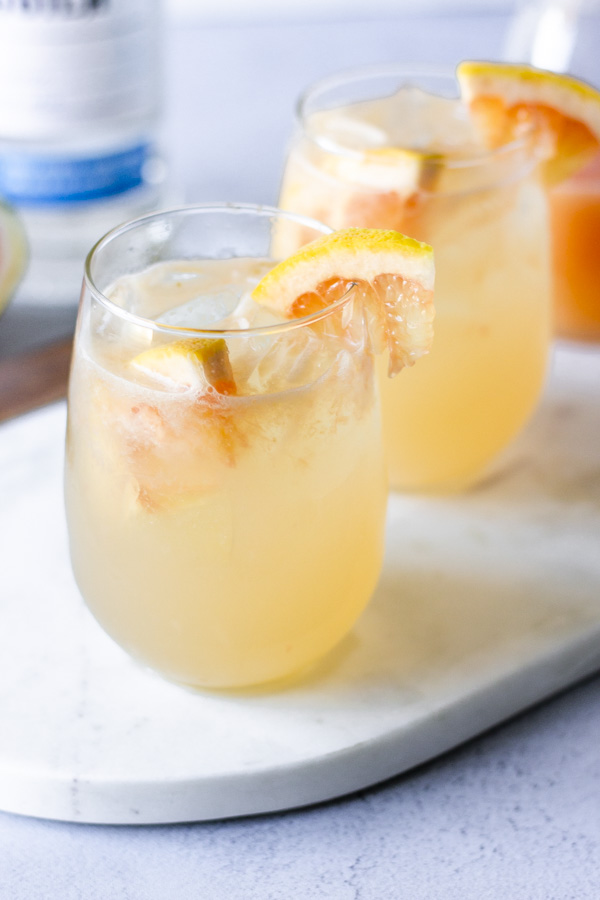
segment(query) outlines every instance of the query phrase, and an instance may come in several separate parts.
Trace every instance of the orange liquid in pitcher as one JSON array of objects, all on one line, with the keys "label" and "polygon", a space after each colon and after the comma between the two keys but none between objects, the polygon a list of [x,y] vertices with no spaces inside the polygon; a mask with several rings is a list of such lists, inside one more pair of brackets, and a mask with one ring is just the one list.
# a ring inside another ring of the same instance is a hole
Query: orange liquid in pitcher
[{"label": "orange liquid in pitcher", "polygon": [[557,335],[567,338],[594,341],[600,341],[600,153],[589,166],[550,192],[550,205],[552,229],[555,315]]}]

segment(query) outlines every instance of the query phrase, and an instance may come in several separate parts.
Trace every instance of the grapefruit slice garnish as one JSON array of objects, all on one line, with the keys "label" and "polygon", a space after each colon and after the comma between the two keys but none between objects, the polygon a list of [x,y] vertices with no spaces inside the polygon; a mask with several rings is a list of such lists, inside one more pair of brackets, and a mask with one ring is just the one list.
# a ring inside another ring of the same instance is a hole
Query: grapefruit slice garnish
[{"label": "grapefruit slice garnish", "polygon": [[0,202],[0,314],[8,303],[17,287],[26,269],[28,254],[27,243],[23,227],[15,212],[9,207]]},{"label": "grapefruit slice garnish", "polygon": [[263,277],[251,294],[256,303],[266,305],[287,319],[299,318],[316,312],[331,304],[333,298],[340,297],[353,285],[359,285],[361,301],[376,333],[372,335],[375,344],[387,347],[389,354],[389,374],[393,375],[429,351],[433,337],[433,299],[434,267],[432,247],[397,232],[388,230],[351,228],[326,235],[304,246],[298,251],[278,264]]},{"label": "grapefruit slice garnish", "polygon": [[463,100],[468,105],[475,124],[488,147],[497,148],[519,138],[530,136],[543,161],[542,169],[546,184],[554,184],[568,177],[584,165],[600,147],[600,93],[588,84],[568,75],[539,69],[527,65],[489,62],[465,61],[457,66],[457,75]]},{"label": "grapefruit slice garnish", "polygon": [[170,386],[199,389],[210,387],[220,394],[236,395],[236,385],[225,340],[213,338],[191,338],[161,345],[142,352],[130,362],[133,367],[147,376]]}]

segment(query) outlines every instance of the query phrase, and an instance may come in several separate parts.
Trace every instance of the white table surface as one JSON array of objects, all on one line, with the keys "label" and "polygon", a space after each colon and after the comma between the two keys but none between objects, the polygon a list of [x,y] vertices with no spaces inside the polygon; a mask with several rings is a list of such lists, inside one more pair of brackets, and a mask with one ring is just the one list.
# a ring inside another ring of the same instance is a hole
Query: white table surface
[{"label": "white table surface", "polygon": [[[8,900],[171,900],[251,900],[333,898],[344,900],[482,900],[500,898],[535,900],[597,900],[600,893],[600,680],[598,676],[418,769],[354,796],[296,812],[212,823],[148,827],[71,825],[0,813],[0,898]],[[500,16],[472,15],[459,19],[439,18],[434,22],[417,17],[340,24],[286,24],[240,27],[172,27],[168,33],[167,134],[174,171],[189,201],[213,200],[274,201],[294,99],[305,84],[330,72],[364,62],[427,59],[453,63],[464,57],[498,56],[507,22]],[[16,301],[0,322],[0,357],[66,332],[73,320],[74,308],[38,309]]]}]

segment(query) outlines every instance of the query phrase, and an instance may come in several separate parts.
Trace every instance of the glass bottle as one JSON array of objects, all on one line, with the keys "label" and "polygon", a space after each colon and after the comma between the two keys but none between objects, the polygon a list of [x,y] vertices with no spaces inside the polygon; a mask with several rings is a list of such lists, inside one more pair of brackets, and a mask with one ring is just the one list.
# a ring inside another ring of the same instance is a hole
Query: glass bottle
[{"label": "glass bottle", "polygon": [[17,209],[23,219],[29,239],[30,253],[28,273],[20,293],[33,301],[77,302],[81,270],[88,247],[118,223],[158,206],[166,173],[159,147],[160,93],[160,0],[37,0],[34,4],[19,0],[2,0],[0,8],[0,195]]}]

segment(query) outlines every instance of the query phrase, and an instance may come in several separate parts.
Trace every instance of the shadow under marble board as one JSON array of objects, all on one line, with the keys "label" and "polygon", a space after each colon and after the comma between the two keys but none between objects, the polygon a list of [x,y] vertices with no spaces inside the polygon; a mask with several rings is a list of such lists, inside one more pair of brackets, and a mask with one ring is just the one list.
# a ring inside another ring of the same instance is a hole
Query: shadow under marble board
[{"label": "shadow under marble board", "polygon": [[380,781],[431,758],[600,668],[600,350],[560,347],[556,353],[546,395],[534,419],[485,483],[462,495],[443,498],[391,496],[389,507],[386,560],[376,595],[351,636],[311,675],[283,689],[235,693],[200,693],[172,685],[132,662],[97,626],[80,599],[70,572],[62,505],[63,403],[52,406],[0,426],[0,589],[0,809],[68,821],[107,823],[155,823],[212,819],[285,809],[336,797]]}]

